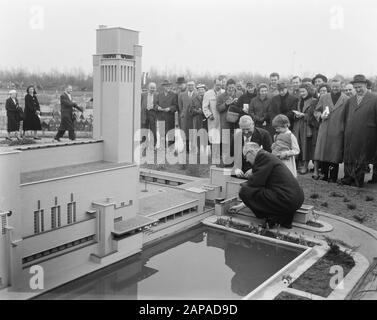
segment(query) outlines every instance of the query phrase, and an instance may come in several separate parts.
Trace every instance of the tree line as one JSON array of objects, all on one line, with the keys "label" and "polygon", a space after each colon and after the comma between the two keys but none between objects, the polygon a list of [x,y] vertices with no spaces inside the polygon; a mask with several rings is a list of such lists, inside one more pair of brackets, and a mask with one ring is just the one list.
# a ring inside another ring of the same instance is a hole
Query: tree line
[{"label": "tree line", "polygon": [[[0,89],[14,89],[23,90],[30,84],[35,84],[37,91],[54,90],[62,91],[65,85],[70,83],[75,91],[93,91],[93,77],[91,73],[86,73],[81,69],[74,69],[68,72],[64,72],[56,70],[52,70],[48,72],[32,72],[22,68],[13,68],[15,69],[0,70]],[[167,71],[163,72],[152,67],[147,71],[142,73],[142,81],[141,85],[144,86],[151,81],[155,82],[159,85],[164,79],[174,83],[179,76],[185,76],[186,79],[192,79],[199,83],[203,83],[210,89],[213,85],[213,80],[217,75],[208,72],[200,74],[196,74],[189,70],[185,70],[184,74],[179,74],[173,71]],[[258,73],[245,72],[234,74],[223,74],[228,78],[233,78],[237,81],[253,81],[255,84],[263,82],[268,83],[269,81],[268,75],[262,75]],[[346,83],[352,78],[345,77],[341,75],[335,75]],[[373,91],[376,90],[377,76],[370,78],[374,85]],[[291,77],[290,76],[281,78],[281,80],[289,82]]]}]

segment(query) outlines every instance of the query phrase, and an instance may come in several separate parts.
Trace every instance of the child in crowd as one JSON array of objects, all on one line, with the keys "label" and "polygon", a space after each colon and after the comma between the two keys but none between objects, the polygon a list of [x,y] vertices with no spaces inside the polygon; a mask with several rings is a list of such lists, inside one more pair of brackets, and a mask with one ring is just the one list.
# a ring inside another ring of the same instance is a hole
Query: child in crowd
[{"label": "child in crowd", "polygon": [[295,158],[300,152],[300,149],[296,138],[289,129],[290,123],[288,117],[282,114],[278,114],[272,121],[272,125],[276,132],[272,146],[272,153],[280,159],[290,170],[295,177],[297,177]]}]

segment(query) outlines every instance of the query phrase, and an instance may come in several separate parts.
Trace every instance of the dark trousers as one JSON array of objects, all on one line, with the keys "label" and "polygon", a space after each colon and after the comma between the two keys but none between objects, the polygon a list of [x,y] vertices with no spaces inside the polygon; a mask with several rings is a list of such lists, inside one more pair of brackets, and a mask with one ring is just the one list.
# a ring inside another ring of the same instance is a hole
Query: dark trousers
[{"label": "dark trousers", "polygon": [[339,164],[336,164],[328,162],[321,162],[321,171],[324,176],[324,180],[334,182],[336,182],[338,178],[339,168]]},{"label": "dark trousers", "polygon": [[367,165],[365,164],[344,163],[344,170],[345,174],[343,179],[342,180],[347,183],[347,184],[352,183],[356,184],[356,186],[361,187],[363,186],[365,177],[366,169]]},{"label": "dark trousers", "polygon": [[373,165],[372,176],[372,181],[375,183],[377,183],[377,155],[376,158],[372,164]]},{"label": "dark trousers", "polygon": [[[142,125],[143,128],[151,130],[151,132],[153,133],[154,145],[152,146],[156,146],[157,138],[157,130],[156,123],[157,119],[156,112],[155,110],[147,110],[146,113],[146,123]],[[145,135],[142,139],[142,144],[146,139]]]},{"label": "dark trousers", "polygon": [[270,210],[269,206],[271,205],[271,201],[269,198],[260,196],[258,200],[253,197],[253,189],[246,183],[241,183],[241,188],[239,193],[239,197],[246,206],[254,213],[257,218],[262,219],[269,219],[276,223],[282,224],[286,223],[290,223],[293,221],[293,217],[296,211],[292,209],[286,210],[283,209],[279,214],[275,213],[275,214]]},{"label": "dark trousers", "polygon": [[[66,130],[58,130],[58,131],[55,137],[56,139],[60,139],[64,134]],[[75,140],[75,134],[74,130],[68,130],[69,135],[69,139],[71,140]]]}]

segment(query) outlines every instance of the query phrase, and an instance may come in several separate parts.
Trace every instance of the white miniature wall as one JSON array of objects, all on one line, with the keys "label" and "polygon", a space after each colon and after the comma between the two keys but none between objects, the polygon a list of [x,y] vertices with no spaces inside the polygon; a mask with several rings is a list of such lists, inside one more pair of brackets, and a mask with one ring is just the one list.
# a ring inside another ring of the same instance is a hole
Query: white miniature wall
[{"label": "white miniature wall", "polygon": [[[71,200],[71,193],[73,194],[73,198],[76,203],[77,221],[84,220],[88,217],[86,211],[90,209],[93,201],[99,200],[107,196],[113,198],[118,206],[122,202],[129,203],[129,200],[133,200],[132,205],[126,207],[121,211],[124,218],[133,217],[136,213],[138,209],[138,201],[134,200],[138,198],[139,187],[133,183],[125,183],[128,181],[138,181],[138,172],[133,164],[125,167],[117,168],[91,174],[85,174],[77,175],[68,179],[59,178],[49,182],[30,183],[21,185],[21,194],[22,232],[23,236],[29,236],[34,234],[34,211],[38,209],[38,201],[40,201],[40,208],[44,209],[45,225],[45,230],[51,229],[51,209],[55,204],[55,197],[58,197],[58,203],[61,207],[61,226],[67,225],[67,205]],[[52,232],[50,237],[54,237],[54,232]]]},{"label": "white miniature wall", "polygon": [[98,161],[103,161],[103,142],[94,142],[96,143],[77,144],[66,146],[59,146],[46,148],[26,150],[21,152],[20,157],[21,172],[27,172],[50,169],[52,168]]}]

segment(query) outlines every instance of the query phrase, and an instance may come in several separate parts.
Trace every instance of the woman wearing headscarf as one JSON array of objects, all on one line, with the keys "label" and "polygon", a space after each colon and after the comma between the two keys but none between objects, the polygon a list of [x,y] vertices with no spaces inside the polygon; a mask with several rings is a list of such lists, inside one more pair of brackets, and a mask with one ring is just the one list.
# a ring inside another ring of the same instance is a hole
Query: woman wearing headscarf
[{"label": "woman wearing headscarf", "polygon": [[264,83],[259,83],[257,90],[257,96],[251,99],[249,107],[249,114],[252,118],[254,122],[256,127],[265,129],[269,132],[272,139],[273,135],[273,130],[270,124],[271,120],[269,116],[271,99],[269,98],[268,91],[268,85]]},{"label": "woman wearing headscarf", "polygon": [[16,139],[19,140],[19,136],[18,135],[20,127],[20,122],[22,119],[22,109],[19,105],[19,103],[17,97],[17,91],[15,90],[10,90],[9,93],[10,97],[6,100],[6,104],[5,106],[7,113],[7,129],[8,135],[5,139],[12,141],[11,137],[11,133],[13,132]]},{"label": "woman wearing headscarf", "polygon": [[27,93],[25,96],[25,107],[24,111],[23,132],[24,136],[26,131],[33,131],[34,135],[34,139],[39,140],[41,139],[37,137],[37,131],[42,130],[39,116],[40,114],[40,106],[37,97],[37,93],[33,85],[29,85],[26,91]]},{"label": "woman wearing headscarf", "polygon": [[319,97],[328,93],[330,93],[331,89],[329,85],[326,83],[321,84],[318,88],[318,93]]},{"label": "woman wearing headscarf", "polygon": [[300,162],[301,167],[299,171],[300,174],[306,174],[308,171],[308,165],[310,160],[313,160],[317,135],[319,124],[317,120],[314,115],[314,110],[317,104],[318,100],[313,97],[311,93],[311,88],[306,84],[300,86],[300,98],[297,105],[297,110],[298,111],[294,110],[295,117],[293,131],[297,139],[301,152],[298,158]]},{"label": "woman wearing headscarf", "polygon": [[321,96],[315,109],[314,113],[320,124],[314,158],[315,169],[313,178],[317,180],[319,179],[318,167],[319,167],[319,162],[322,162],[321,169],[323,175],[322,180],[332,182],[337,182],[339,166],[343,159],[345,120],[345,105],[348,99],[347,95],[341,92],[341,83],[339,79],[333,79],[331,82],[331,92]]}]

